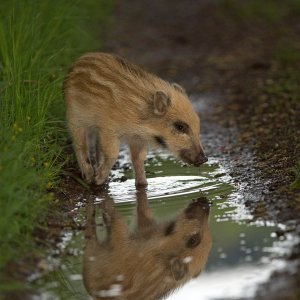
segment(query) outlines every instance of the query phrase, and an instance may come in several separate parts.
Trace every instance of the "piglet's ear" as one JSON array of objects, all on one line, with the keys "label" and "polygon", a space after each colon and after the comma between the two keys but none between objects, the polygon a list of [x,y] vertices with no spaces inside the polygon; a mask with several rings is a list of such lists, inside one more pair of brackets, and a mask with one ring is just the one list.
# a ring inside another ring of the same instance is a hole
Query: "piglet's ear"
[{"label": "piglet's ear", "polygon": [[178,281],[184,278],[188,271],[188,267],[187,266],[183,261],[178,258],[172,258],[170,261],[170,266],[172,275],[175,280]]},{"label": "piglet's ear", "polygon": [[154,114],[158,116],[162,116],[165,115],[171,103],[171,99],[163,92],[162,91],[158,91],[154,93],[153,100]]}]

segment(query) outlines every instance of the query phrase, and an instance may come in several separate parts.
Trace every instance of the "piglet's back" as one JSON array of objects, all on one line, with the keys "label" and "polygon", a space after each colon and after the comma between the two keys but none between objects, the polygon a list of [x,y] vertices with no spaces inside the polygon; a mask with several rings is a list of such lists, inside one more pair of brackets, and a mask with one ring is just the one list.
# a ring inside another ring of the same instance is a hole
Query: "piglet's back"
[{"label": "piglet's back", "polygon": [[105,126],[110,123],[110,128],[121,131],[120,125],[124,126],[126,124],[132,126],[140,124],[140,120],[145,118],[152,100],[153,93],[157,90],[170,90],[170,84],[152,74],[118,56],[104,53],[87,53],[79,58],[72,66],[66,79],[64,85],[65,100],[67,107],[67,115],[68,121],[76,126],[80,124],[84,126]]},{"label": "piglet's back", "polygon": [[118,56],[104,53],[87,53],[78,59],[71,68],[64,84],[64,88],[67,104],[71,104],[67,102],[77,102],[83,106],[90,105],[112,106],[121,108],[123,111],[128,105],[132,109],[136,106],[142,106],[150,101],[154,90],[168,88],[168,84],[154,75],[147,72],[135,65]]}]

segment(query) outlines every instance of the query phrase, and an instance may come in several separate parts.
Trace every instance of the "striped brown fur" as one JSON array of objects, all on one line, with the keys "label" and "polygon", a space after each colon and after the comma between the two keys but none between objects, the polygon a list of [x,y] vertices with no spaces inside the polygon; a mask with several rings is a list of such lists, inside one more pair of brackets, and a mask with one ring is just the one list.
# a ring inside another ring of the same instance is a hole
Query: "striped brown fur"
[{"label": "striped brown fur", "polygon": [[[170,152],[187,162],[198,165],[202,163],[205,158],[199,139],[200,126],[198,117],[194,111],[183,88],[176,84],[171,84],[118,56],[102,53],[87,53],[79,58],[70,69],[64,83],[64,92],[67,109],[67,116],[68,126],[73,139],[77,159],[83,175],[89,183],[95,180],[95,184],[102,184],[107,178],[110,170],[118,156],[120,143],[124,142],[128,144],[131,151],[137,186],[147,184],[143,163],[149,146],[160,146],[154,136],[161,136]],[[96,173],[87,162],[89,150],[85,141],[87,132],[91,127],[98,130],[100,145],[98,145],[100,161]],[[189,135],[175,128],[174,123],[179,121],[189,124]]]}]

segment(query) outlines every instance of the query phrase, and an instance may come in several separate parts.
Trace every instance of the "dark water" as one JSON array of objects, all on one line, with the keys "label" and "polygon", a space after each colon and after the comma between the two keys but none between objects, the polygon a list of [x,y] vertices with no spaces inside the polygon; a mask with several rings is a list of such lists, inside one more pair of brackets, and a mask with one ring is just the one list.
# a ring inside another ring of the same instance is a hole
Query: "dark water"
[{"label": "dark water", "polygon": [[[211,160],[200,168],[187,167],[162,154],[157,157],[153,156],[148,162],[146,167],[149,186],[146,191],[148,202],[154,218],[158,220],[169,219],[181,212],[195,198],[206,196],[212,203],[209,219],[209,225],[212,235],[212,247],[204,272],[170,295],[167,299],[231,299],[238,298],[245,299],[252,296],[258,283],[265,281],[273,270],[282,267],[283,263],[277,256],[283,251],[289,251],[285,248],[287,241],[278,240],[276,233],[277,228],[272,225],[261,222],[251,222],[251,216],[247,210],[241,203],[241,196],[224,169],[218,166],[217,162]],[[32,280],[33,284],[38,285],[42,294],[35,299],[90,299],[84,287],[82,280],[82,258],[85,241],[83,231],[66,230],[63,234],[63,242],[59,244],[57,249],[50,255],[47,264],[54,270],[43,278]],[[107,194],[114,200],[117,211],[126,219],[132,229],[136,208],[136,190],[132,178],[122,182],[110,182]],[[85,221],[86,199],[82,200],[74,210],[77,215],[77,222],[82,225]],[[113,171],[113,179],[124,175],[128,178],[132,177],[132,171],[125,168],[124,172],[119,170]],[[96,224],[103,224],[101,210],[97,209]],[[105,231],[104,226],[98,226],[99,236],[104,237]],[[99,203],[103,200],[103,194],[93,200]],[[123,161],[127,162],[127,157],[125,152]]]}]

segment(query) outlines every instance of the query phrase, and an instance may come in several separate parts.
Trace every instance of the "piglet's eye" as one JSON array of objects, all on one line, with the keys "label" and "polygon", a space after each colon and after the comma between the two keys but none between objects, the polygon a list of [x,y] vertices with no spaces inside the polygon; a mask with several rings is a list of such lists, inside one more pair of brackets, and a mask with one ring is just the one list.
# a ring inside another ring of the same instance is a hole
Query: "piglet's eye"
[{"label": "piglet's eye", "polygon": [[189,248],[193,248],[197,247],[200,243],[201,242],[201,238],[200,233],[196,233],[198,234],[195,234],[189,237],[186,243],[186,247]]},{"label": "piglet's eye", "polygon": [[174,123],[174,127],[176,130],[177,131],[181,133],[187,133],[189,129],[188,123],[187,125],[186,123],[181,121],[178,121]]}]

